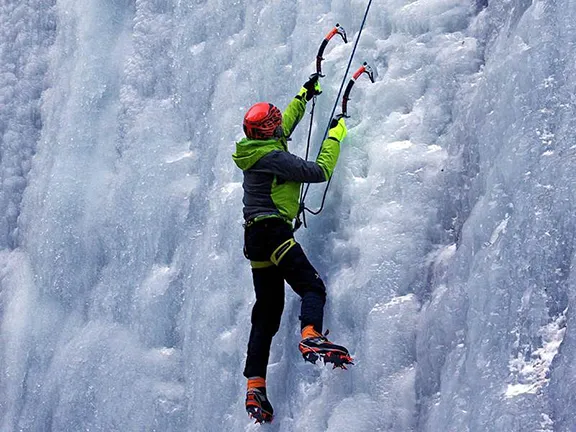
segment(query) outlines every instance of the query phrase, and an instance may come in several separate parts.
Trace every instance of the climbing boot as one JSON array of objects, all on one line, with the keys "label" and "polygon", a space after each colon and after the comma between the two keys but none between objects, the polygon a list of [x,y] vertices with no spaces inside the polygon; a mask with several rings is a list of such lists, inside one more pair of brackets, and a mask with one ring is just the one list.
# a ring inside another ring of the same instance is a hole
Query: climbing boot
[{"label": "climbing boot", "polygon": [[313,325],[308,325],[302,331],[302,339],[299,345],[299,349],[303,356],[304,360],[315,364],[320,357],[326,363],[332,363],[334,368],[338,367],[343,369],[347,369],[346,365],[353,364],[353,360],[350,356],[348,350],[344,347],[333,343],[326,338],[328,331],[324,335],[314,330]]},{"label": "climbing boot", "polygon": [[260,377],[256,377],[248,379],[246,398],[246,410],[251,418],[255,419],[256,423],[263,423],[272,422],[273,418],[273,409],[267,397],[265,379]]}]

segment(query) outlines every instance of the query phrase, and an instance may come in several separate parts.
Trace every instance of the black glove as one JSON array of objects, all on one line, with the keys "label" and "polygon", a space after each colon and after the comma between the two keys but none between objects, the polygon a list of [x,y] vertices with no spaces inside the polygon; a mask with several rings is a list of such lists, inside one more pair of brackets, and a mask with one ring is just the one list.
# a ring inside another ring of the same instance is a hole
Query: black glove
[{"label": "black glove", "polygon": [[349,117],[343,114],[339,114],[332,118],[329,128],[330,129],[335,128],[338,124],[340,119]]},{"label": "black glove", "polygon": [[315,73],[310,76],[308,82],[304,83],[303,88],[306,89],[306,100],[309,101],[315,96],[321,94],[322,92],[319,81],[319,73]]}]

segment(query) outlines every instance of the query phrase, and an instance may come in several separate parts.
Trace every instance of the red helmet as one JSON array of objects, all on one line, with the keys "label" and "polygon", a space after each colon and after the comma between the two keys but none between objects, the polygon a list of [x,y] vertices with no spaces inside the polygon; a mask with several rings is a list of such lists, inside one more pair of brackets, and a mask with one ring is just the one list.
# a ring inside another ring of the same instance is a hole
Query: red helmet
[{"label": "red helmet", "polygon": [[270,103],[264,102],[260,102],[252,106],[245,115],[243,125],[244,132],[249,139],[270,139],[275,137],[279,138],[282,134],[282,115],[279,109]]}]

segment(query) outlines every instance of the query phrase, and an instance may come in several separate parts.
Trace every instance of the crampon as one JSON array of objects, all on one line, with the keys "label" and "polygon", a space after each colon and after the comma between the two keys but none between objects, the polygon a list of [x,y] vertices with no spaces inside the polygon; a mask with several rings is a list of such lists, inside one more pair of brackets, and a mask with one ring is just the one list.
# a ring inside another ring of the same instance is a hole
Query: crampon
[{"label": "crampon", "polygon": [[334,353],[319,354],[312,352],[303,353],[304,360],[315,364],[318,359],[322,357],[324,364],[331,363],[334,369],[338,367],[339,368],[347,370],[347,365],[354,365],[353,360],[349,355],[346,355]]},{"label": "crampon", "polygon": [[346,348],[332,343],[324,336],[318,333],[313,337],[304,338],[299,345],[300,352],[302,353],[304,360],[316,364],[317,359],[322,358],[324,364],[331,363],[334,369],[336,368],[347,369],[347,365],[353,365],[353,359]]},{"label": "crampon", "polygon": [[246,396],[246,410],[250,418],[254,419],[256,423],[270,423],[273,419],[273,409],[269,401],[268,401],[265,388],[264,389],[258,388],[248,389]]}]

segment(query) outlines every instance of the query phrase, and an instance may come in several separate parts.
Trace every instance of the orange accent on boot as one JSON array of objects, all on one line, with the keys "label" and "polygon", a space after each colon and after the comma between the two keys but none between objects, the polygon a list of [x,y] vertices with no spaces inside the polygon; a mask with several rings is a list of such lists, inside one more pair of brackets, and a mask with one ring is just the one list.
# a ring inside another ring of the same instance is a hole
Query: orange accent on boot
[{"label": "orange accent on boot", "polygon": [[314,325],[309,325],[305,327],[301,330],[302,339],[312,338],[315,337],[322,336],[321,334],[316,331],[315,330],[313,326]]},{"label": "orange accent on boot", "polygon": [[247,389],[262,387],[266,387],[266,382],[264,378],[260,377],[256,377],[248,379],[247,385]]}]

